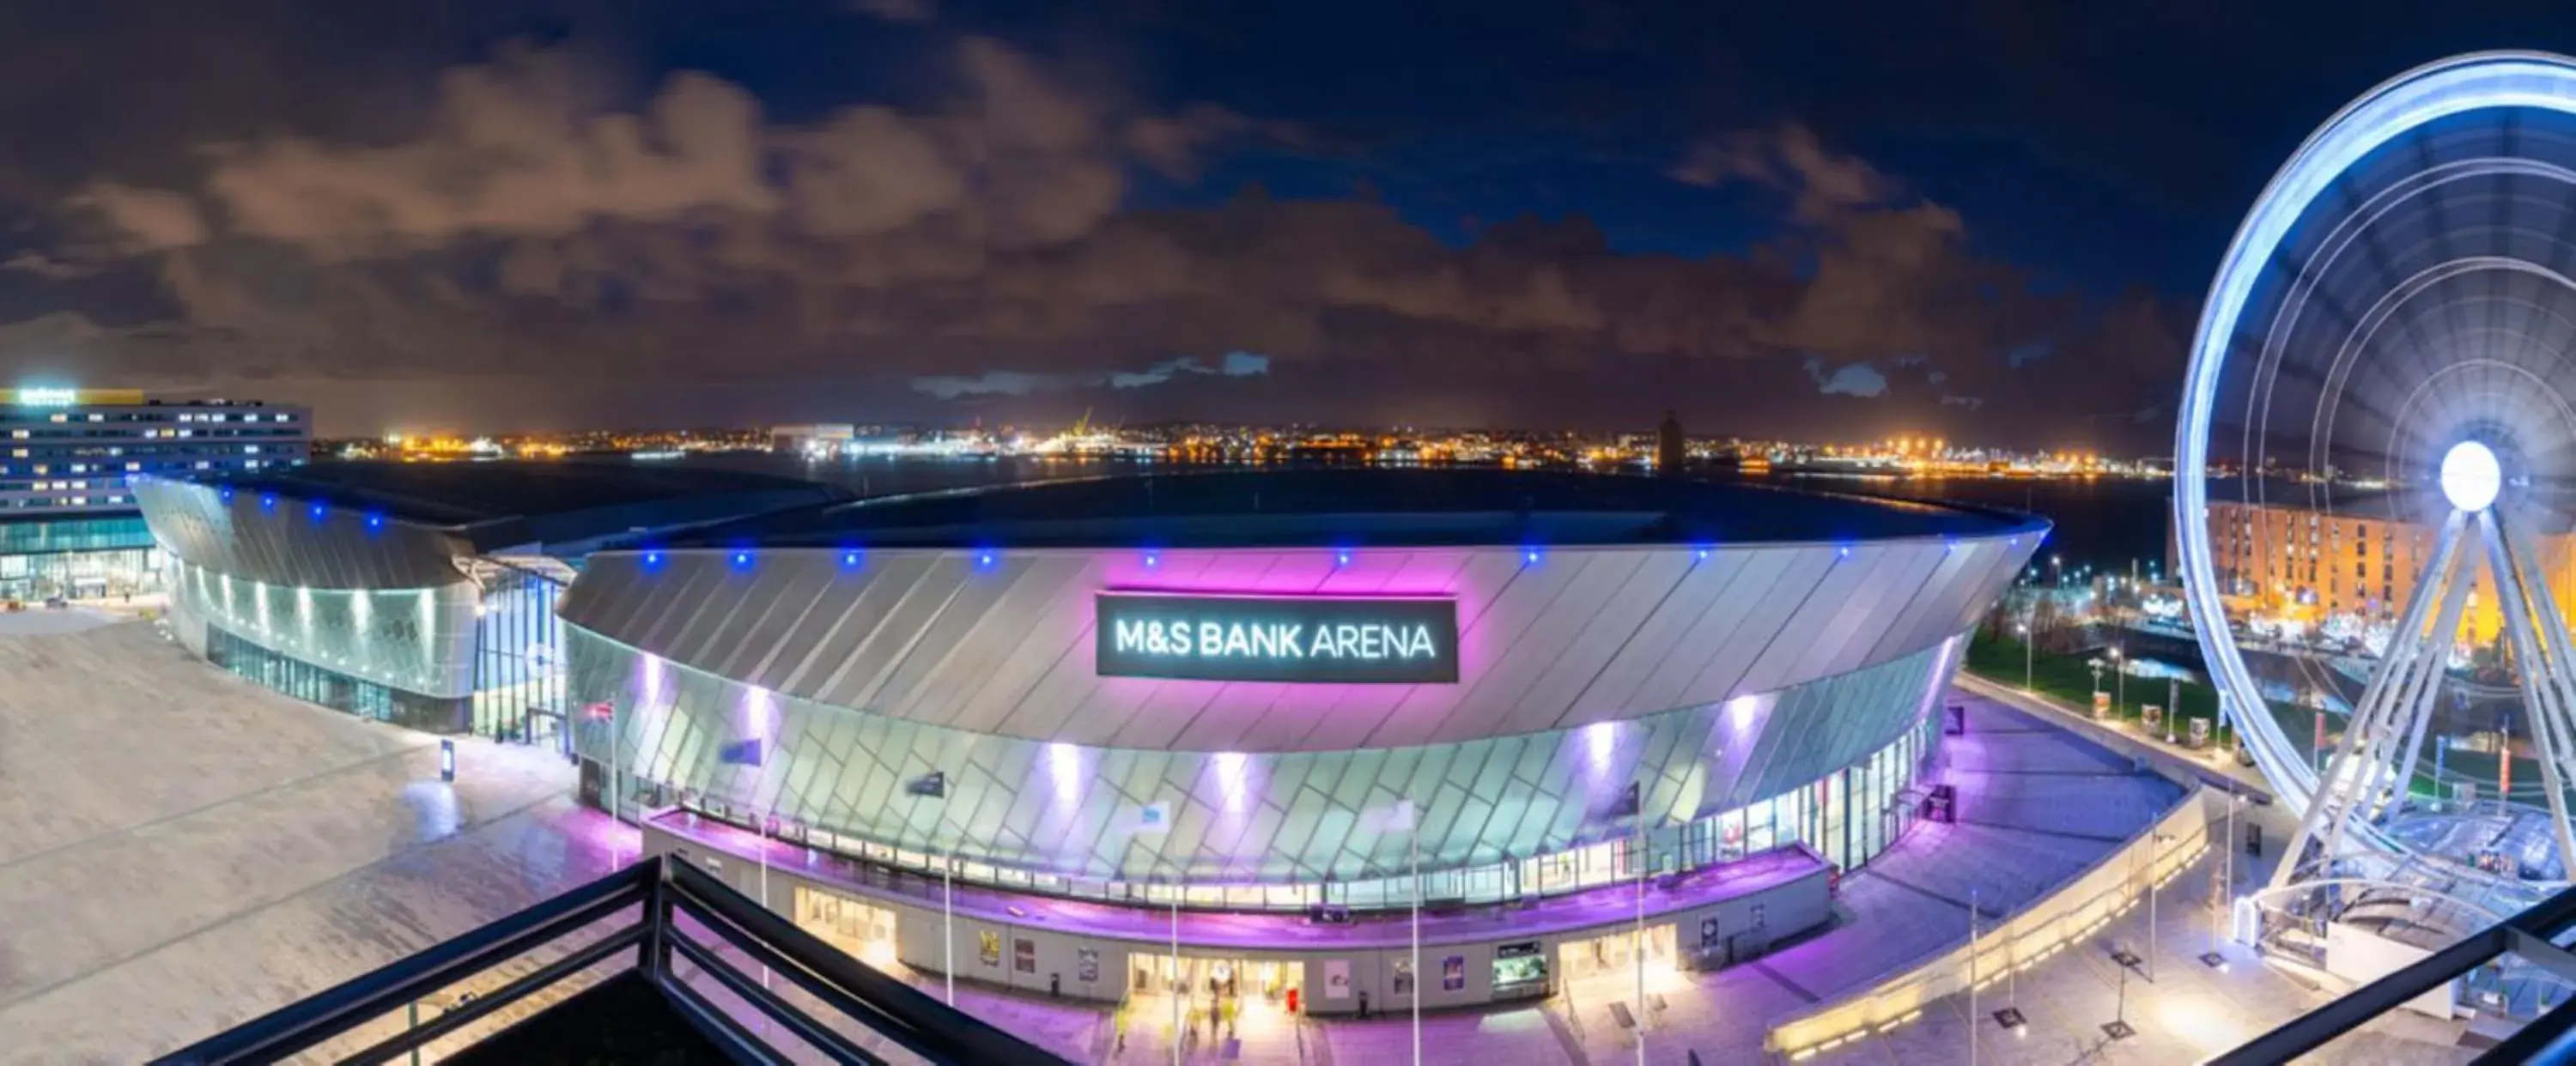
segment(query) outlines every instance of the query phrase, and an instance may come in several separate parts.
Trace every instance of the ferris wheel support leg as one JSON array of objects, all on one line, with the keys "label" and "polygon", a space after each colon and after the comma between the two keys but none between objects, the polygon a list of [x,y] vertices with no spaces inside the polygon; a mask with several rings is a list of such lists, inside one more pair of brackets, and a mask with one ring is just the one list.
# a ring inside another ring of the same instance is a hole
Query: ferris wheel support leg
[{"label": "ferris wheel support leg", "polygon": [[2539,634],[2550,680],[2556,685],[2559,737],[2558,751],[2563,760],[2576,760],[2576,642],[2571,642],[2569,629],[2547,581],[2547,572],[2538,566],[2528,547],[2532,540],[2522,535],[2523,529],[2511,523],[2503,523],[2498,534],[2505,536],[2507,556],[2522,572],[2520,584],[2530,601],[2532,611],[2541,621]]},{"label": "ferris wheel support leg", "polygon": [[[2541,655],[2533,631],[2529,586],[2518,579],[2500,532],[2492,518],[2481,516],[2481,530],[2497,579],[2499,607],[2522,674],[2525,698],[2533,720],[2531,734],[2540,751],[2539,759],[2553,830],[2563,867],[2576,865],[2576,832],[2571,832],[2559,761],[2563,745],[2559,734],[2565,711],[2560,699],[2564,690],[2552,677],[2557,668]],[[2509,749],[2499,757],[2510,759]]]},{"label": "ferris wheel support leg", "polygon": [[[2373,742],[2390,746],[2385,757],[2376,756],[2369,765],[2374,775],[2367,788],[2354,792],[2363,802],[2359,813],[2374,820],[2393,815],[2406,801],[2429,722],[2435,712],[2442,683],[2447,674],[2447,656],[2455,639],[2468,596],[2475,583],[2476,561],[2473,554],[2461,557],[2454,574],[2450,575],[2440,610],[2427,637],[2409,678],[2409,686],[2397,706],[2403,716],[2397,720]],[[2396,740],[2402,734],[2405,738],[2402,757],[2397,756]],[[2393,787],[2384,798],[2380,792],[2393,774]],[[2385,804],[2373,812],[2374,804]]]},{"label": "ferris wheel support leg", "polygon": [[[2351,809],[2348,785],[2367,737],[2374,732],[2426,648],[2423,629],[2434,607],[2448,592],[2466,518],[2455,510],[2442,526],[2433,556],[2410,594],[2408,603],[2383,655],[2381,669],[2372,677],[2348,722],[2343,741],[2309,801],[2300,826],[2274,870],[2270,886],[2283,887],[2295,881],[2309,845],[2327,836],[2339,842],[2341,826]],[[2443,660],[2434,658],[2436,670]]]},{"label": "ferris wheel support leg", "polygon": [[2429,695],[2438,693],[2459,621],[2477,572],[2476,552],[2456,552],[2449,568],[2428,584],[2438,590],[2440,607],[2419,641],[2411,642],[2411,653],[2388,671],[2393,680],[2388,697],[2362,735],[2365,757],[2356,767],[2354,779],[2337,782],[2346,814],[2329,824],[2323,853],[2329,857],[2344,855],[2345,835],[2357,823],[2366,824],[2376,817],[2401,739],[2417,733],[2430,709]]}]

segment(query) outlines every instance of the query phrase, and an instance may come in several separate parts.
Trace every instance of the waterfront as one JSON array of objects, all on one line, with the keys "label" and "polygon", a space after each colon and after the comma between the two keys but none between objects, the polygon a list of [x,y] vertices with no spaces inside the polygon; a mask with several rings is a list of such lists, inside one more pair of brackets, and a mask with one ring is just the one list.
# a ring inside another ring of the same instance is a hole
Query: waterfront
[{"label": "waterfront", "polygon": [[[2166,556],[2170,483],[2162,480],[2102,479],[1963,479],[1783,474],[1737,475],[1727,471],[1710,477],[1817,491],[1964,503],[2029,511],[2052,521],[2048,555],[2062,556],[2069,572],[2086,565],[2103,572],[2124,571],[2132,565],[2161,567]],[[666,462],[676,465],[751,471],[814,479],[843,487],[866,497],[978,486],[1193,469],[1189,464],[1119,459],[1073,459],[1024,456],[933,458],[876,456],[822,459],[758,452],[698,454]]]}]

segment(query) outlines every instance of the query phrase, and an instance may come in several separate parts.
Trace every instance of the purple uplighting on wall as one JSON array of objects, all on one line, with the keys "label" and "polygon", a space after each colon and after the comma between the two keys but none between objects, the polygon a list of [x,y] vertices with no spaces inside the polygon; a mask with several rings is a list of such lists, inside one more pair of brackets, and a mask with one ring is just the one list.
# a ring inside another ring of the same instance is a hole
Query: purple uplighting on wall
[{"label": "purple uplighting on wall", "polygon": [[668,664],[658,656],[648,653],[639,653],[636,657],[638,673],[637,690],[641,704],[646,708],[660,707],[663,702]]},{"label": "purple uplighting on wall", "polygon": [[1079,806],[1085,776],[1081,751],[1077,746],[1055,741],[1046,746],[1048,776],[1054,800],[1060,810],[1069,811]]},{"label": "purple uplighting on wall", "polygon": [[776,725],[772,720],[776,713],[776,702],[773,695],[767,689],[757,686],[746,686],[742,703],[744,737],[762,741],[769,740]]},{"label": "purple uplighting on wall", "polygon": [[1250,759],[1247,755],[1237,752],[1220,752],[1213,755],[1212,764],[1217,778],[1223,809],[1229,813],[1241,813],[1248,804]]}]

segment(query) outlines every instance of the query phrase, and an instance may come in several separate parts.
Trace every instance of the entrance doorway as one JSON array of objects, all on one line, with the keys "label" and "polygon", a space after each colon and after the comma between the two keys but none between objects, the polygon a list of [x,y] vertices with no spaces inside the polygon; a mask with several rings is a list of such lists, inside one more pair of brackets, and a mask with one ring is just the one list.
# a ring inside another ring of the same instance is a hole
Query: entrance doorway
[{"label": "entrance doorway", "polygon": [[874,906],[864,901],[799,885],[794,892],[794,912],[796,925],[873,968],[900,977],[907,971],[899,962],[896,934],[898,915],[891,909]]},{"label": "entrance doorway", "polygon": [[1291,961],[1130,954],[1123,1012],[1128,1026],[1168,1034],[1177,1015],[1182,1027],[1178,1037],[1184,1047],[1222,1048],[1229,1041],[1239,1041],[1244,1057],[1257,1059],[1256,1050],[1294,1049],[1296,1017],[1290,1010],[1292,1001],[1304,1010],[1303,963]]},{"label": "entrance doorway", "polygon": [[[1633,979],[1635,972],[1635,951],[1640,940],[1632,931],[1620,931],[1585,940],[1564,942],[1559,949],[1560,972],[1570,981],[1596,977],[1621,977]],[[1648,971],[1675,968],[1676,927],[1670,923],[1646,927],[1643,941]]]}]

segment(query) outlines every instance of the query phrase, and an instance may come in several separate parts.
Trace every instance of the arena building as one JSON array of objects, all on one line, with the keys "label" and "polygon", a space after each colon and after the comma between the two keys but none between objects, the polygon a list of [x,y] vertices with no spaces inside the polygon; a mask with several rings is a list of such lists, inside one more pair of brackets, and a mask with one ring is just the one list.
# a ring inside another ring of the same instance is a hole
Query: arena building
[{"label": "arena building", "polygon": [[2046,524],[2023,515],[1747,486],[1511,471],[1346,469],[1163,474],[867,500],[772,514],[593,553],[559,604],[586,796],[645,824],[649,850],[684,854],[866,959],[1094,1000],[1246,988],[1320,1012],[1360,1011],[1421,989],[1429,1007],[1553,993],[1559,979],[1624,963],[1633,942],[1664,966],[1721,965],[1829,920],[1833,878],[1886,849],[1928,805],[1917,778],[1941,742],[1940,701],[1971,627],[2041,543]]}]

